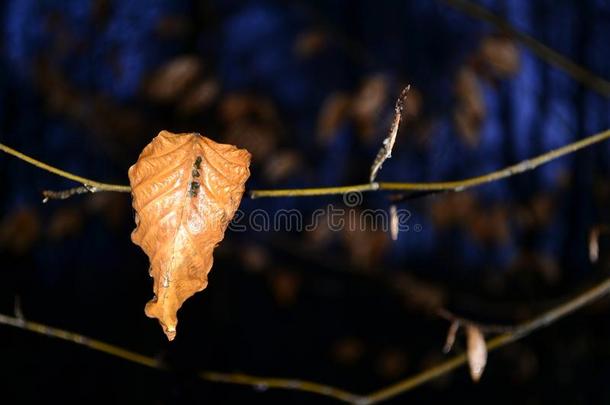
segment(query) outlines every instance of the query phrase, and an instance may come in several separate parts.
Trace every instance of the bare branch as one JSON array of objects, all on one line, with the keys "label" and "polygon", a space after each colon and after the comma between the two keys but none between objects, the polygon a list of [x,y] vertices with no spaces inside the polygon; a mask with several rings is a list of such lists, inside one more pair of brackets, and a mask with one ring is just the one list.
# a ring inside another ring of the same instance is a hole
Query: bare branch
[{"label": "bare branch", "polygon": [[[307,381],[268,377],[258,377],[241,374],[231,374],[211,372],[202,372],[198,375],[203,379],[216,382],[249,385],[259,389],[263,388],[277,388],[311,392],[330,397],[346,402],[361,405],[376,404],[406,392],[449,372],[466,363],[467,359],[466,354],[460,354],[440,364],[399,382],[364,396],[359,395],[333,387]],[[586,291],[529,321],[520,324],[509,331],[487,341],[486,346],[489,352],[522,338],[593,302],[610,293],[610,277]],[[78,334],[11,316],[0,314],[0,323],[44,335],[61,339],[121,358],[128,361],[157,369],[166,369],[165,365],[155,358],[139,354],[126,349]]]},{"label": "bare branch", "polygon": [[22,320],[25,318],[24,317],[21,305],[21,299],[19,295],[15,295],[14,308],[14,315],[18,320]]},{"label": "bare branch", "polygon": [[35,159],[5,145],[0,142],[0,150],[39,168],[57,175],[74,181],[82,184],[86,187],[94,187],[98,191],[130,192],[131,190],[129,186],[104,183],[82,177],[62,170]]},{"label": "bare branch", "polygon": [[509,333],[515,329],[515,326],[509,326],[489,324],[485,324],[473,321],[469,319],[457,316],[445,309],[440,309],[436,312],[440,317],[450,321],[452,325],[456,322],[465,326],[473,326],[479,329],[484,333]]},{"label": "bare branch", "polygon": [[423,183],[379,182],[347,186],[316,188],[263,190],[253,190],[249,192],[252,198],[271,197],[296,197],[345,194],[352,192],[368,192],[381,190],[394,191],[443,192],[460,192],[466,189],[500,180],[535,169],[539,166],[592,145],[610,139],[610,129],[604,131],[535,157],[507,167],[503,169],[483,175],[456,181]]},{"label": "bare branch", "polygon": [[[573,298],[528,321],[520,324],[511,331],[500,335],[487,341],[486,345],[489,352],[523,338],[536,330],[540,329],[553,323],[559,319],[593,302],[610,293],[610,277]],[[445,374],[467,363],[467,354],[460,354],[440,364],[392,385],[367,395],[363,404],[376,404],[404,393]]]},{"label": "bare branch", "polygon": [[161,369],[164,368],[160,362],[154,358],[139,354],[120,347],[72,332],[26,320],[22,317],[16,317],[0,314],[0,324],[7,325],[26,330],[47,336],[62,339],[80,345],[121,358],[130,362],[140,364],[148,367]]},{"label": "bare branch", "polygon": [[[123,359],[133,363],[160,370],[168,370],[167,366],[158,359],[137,353],[127,349],[69,331],[26,320],[21,317],[0,314],[0,323],[36,333],[49,337],[57,338]],[[252,386],[257,389],[275,388],[310,392],[329,397],[348,403],[360,403],[363,397],[331,386],[303,380],[268,377],[257,377],[244,374],[228,373],[222,373],[210,371],[205,371],[198,374],[201,379],[214,382],[219,382]]]},{"label": "bare branch", "polygon": [[[610,138],[610,129],[542,154],[536,157],[488,174],[456,181],[424,183],[376,182],[357,185],[333,187],[265,190],[250,190],[250,198],[271,197],[296,197],[330,195],[339,195],[354,192],[368,192],[381,190],[390,191],[449,192],[459,192],[473,187],[503,179],[532,170],[541,165],[556,159]],[[58,175],[95,188],[97,192],[106,191],[131,192],[130,186],[104,183],[81,177],[56,168],[39,161],[0,143],[0,150],[12,155],[42,169]]]},{"label": "bare branch", "polygon": [[474,18],[489,22],[521,43],[542,60],[562,70],[574,79],[596,92],[606,97],[610,97],[610,82],[593,74],[593,73],[554,50],[543,44],[532,37],[516,29],[505,20],[491,12],[482,6],[473,2],[466,0],[442,0],[447,4]]},{"label": "bare branch", "polygon": [[86,185],[60,191],[55,191],[47,190],[43,191],[43,203],[47,202],[51,199],[58,199],[62,200],[67,199],[74,195],[81,194],[90,193],[94,193],[98,191],[97,188],[89,185]]},{"label": "bare branch", "polygon": [[366,402],[362,396],[337,388],[330,386],[308,381],[281,378],[271,377],[257,377],[239,373],[231,373],[231,374],[212,372],[202,372],[198,374],[202,379],[210,381],[223,383],[245,385],[251,386],[258,390],[263,391],[270,389],[283,389],[310,392],[353,404],[361,404]]}]

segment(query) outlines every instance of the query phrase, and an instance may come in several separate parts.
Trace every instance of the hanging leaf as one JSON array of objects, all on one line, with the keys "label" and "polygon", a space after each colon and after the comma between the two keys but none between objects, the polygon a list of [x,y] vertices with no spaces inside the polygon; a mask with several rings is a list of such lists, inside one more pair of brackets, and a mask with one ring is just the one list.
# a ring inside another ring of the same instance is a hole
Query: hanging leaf
[{"label": "hanging leaf", "polygon": [[213,264],[213,250],[222,239],[227,226],[238,207],[244,191],[244,184],[249,176],[250,153],[231,145],[220,144],[196,133],[178,134],[162,131],[143,150],[138,160],[129,170],[129,177],[132,190],[136,227],[132,234],[132,241],[143,249],[150,259],[150,274],[154,279],[154,297],[145,307],[146,316],[157,318],[169,340],[173,340],[176,334],[177,312],[186,299],[207,286],[207,276]]},{"label": "hanging leaf", "polygon": [[471,325],[466,325],[467,345],[467,355],[471,377],[474,382],[478,382],[482,376],[487,360],[487,349],[485,339],[481,331],[477,326]]}]

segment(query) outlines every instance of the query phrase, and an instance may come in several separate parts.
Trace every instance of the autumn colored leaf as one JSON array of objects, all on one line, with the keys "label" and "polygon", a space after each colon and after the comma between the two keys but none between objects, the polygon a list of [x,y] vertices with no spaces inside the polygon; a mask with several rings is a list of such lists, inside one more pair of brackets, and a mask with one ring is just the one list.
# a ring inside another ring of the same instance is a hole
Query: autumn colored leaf
[{"label": "autumn colored leaf", "polygon": [[169,340],[173,340],[176,334],[177,312],[187,298],[207,287],[207,277],[213,262],[213,250],[223,238],[227,227],[239,205],[249,173],[250,153],[231,145],[219,144],[197,133],[174,134],[163,130],[143,150],[138,160],[129,170],[129,177],[132,190],[136,227],[132,234],[132,241],[143,249],[150,259],[150,274],[154,280],[154,297],[146,306],[145,311],[148,317],[157,318]]}]

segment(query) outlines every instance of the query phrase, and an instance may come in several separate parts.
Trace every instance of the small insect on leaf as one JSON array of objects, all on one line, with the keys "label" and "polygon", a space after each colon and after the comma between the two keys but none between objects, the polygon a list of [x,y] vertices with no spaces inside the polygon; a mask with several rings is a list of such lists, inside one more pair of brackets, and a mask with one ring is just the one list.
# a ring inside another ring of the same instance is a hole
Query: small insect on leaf
[{"label": "small insect on leaf", "polygon": [[173,340],[176,334],[177,312],[187,298],[207,287],[207,276],[212,267],[214,247],[223,239],[225,230],[237,210],[244,191],[244,184],[249,176],[250,153],[231,145],[219,144],[197,133],[175,134],[163,130],[143,150],[138,160],[129,170],[129,178],[132,189],[133,205],[136,212],[136,227],[132,234],[132,241],[143,249],[150,259],[150,274],[154,279],[154,297],[146,306],[145,312],[150,317],[158,318],[169,340]]},{"label": "small insect on leaf", "polygon": [[485,339],[479,328],[473,325],[466,325],[467,347],[467,355],[471,377],[474,382],[478,382],[482,376],[487,360],[487,349]]}]

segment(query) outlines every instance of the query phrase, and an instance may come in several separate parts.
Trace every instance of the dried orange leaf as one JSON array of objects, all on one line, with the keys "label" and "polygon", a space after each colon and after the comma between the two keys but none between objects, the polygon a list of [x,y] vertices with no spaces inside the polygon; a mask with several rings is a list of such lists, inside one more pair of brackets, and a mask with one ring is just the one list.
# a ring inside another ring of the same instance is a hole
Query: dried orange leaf
[{"label": "dried orange leaf", "polygon": [[136,228],[132,234],[132,241],[143,249],[150,259],[150,274],[154,279],[154,297],[145,307],[146,316],[157,318],[169,340],[173,340],[176,334],[177,312],[186,299],[207,286],[207,276],[213,264],[213,249],[222,240],[227,226],[238,207],[244,191],[244,184],[249,176],[250,153],[231,145],[219,144],[197,133],[175,134],[162,130],[143,150],[138,160],[129,170],[135,214]]},{"label": "dried orange leaf", "polygon": [[467,355],[471,377],[474,382],[478,382],[484,370],[487,360],[487,349],[485,339],[482,333],[478,327],[471,325],[466,325],[467,345]]}]

